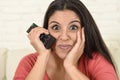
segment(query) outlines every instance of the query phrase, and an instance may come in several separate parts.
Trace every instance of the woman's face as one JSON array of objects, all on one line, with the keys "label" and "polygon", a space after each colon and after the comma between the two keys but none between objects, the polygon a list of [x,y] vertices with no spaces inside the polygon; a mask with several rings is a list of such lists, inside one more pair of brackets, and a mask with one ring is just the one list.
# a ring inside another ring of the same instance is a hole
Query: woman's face
[{"label": "woman's face", "polygon": [[53,49],[59,58],[64,59],[67,55],[69,51],[73,48],[75,43],[76,43],[77,38],[76,35],[77,37],[77,32],[80,31],[81,31],[81,26],[80,22],[81,23],[79,18],[76,13],[70,10],[63,10],[59,11],[56,11],[50,18],[48,24],[48,29],[51,35],[55,37],[56,38],[56,42],[54,47]]}]

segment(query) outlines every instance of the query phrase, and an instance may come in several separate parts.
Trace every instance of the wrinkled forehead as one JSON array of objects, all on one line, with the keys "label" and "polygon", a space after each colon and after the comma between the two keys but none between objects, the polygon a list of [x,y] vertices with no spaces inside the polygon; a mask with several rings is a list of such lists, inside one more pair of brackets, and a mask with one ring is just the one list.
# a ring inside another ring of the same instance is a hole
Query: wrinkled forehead
[{"label": "wrinkled forehead", "polygon": [[59,21],[64,20],[62,21],[71,20],[78,20],[80,23],[80,20],[78,16],[74,11],[70,10],[60,10],[56,11],[50,16],[48,24],[49,22],[50,24],[50,22],[55,20]]}]

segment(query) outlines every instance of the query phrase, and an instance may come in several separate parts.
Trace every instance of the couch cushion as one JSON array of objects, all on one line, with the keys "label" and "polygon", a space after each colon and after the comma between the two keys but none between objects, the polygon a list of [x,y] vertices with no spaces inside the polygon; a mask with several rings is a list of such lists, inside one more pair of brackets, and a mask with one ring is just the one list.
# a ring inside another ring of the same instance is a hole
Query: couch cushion
[{"label": "couch cushion", "polygon": [[5,70],[6,66],[5,68],[6,64],[6,54],[8,50],[5,48],[0,48],[0,80],[4,80],[5,78]]},{"label": "couch cushion", "polygon": [[13,49],[15,50],[10,50],[7,55],[7,59],[6,72],[6,79],[9,80],[13,80],[14,75],[17,67],[20,61],[25,55],[35,52],[33,49]]}]

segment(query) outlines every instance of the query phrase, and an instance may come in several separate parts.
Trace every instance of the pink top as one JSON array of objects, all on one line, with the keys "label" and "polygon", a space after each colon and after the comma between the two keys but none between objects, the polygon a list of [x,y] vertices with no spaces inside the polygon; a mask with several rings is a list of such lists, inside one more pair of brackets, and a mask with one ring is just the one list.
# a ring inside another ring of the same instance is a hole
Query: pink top
[{"label": "pink top", "polygon": [[[88,76],[90,80],[118,80],[114,69],[112,65],[105,59],[103,58],[105,57],[101,56],[101,54],[96,53],[94,54],[93,55],[93,59],[84,58],[83,56],[81,57],[80,62],[78,68],[81,72],[82,72],[87,76]],[[34,65],[36,61],[38,54],[39,53],[36,53],[28,55],[22,59],[17,68],[16,72],[14,76],[14,80],[25,80],[26,77]],[[48,76],[45,72],[44,79],[45,80],[49,80]],[[83,63],[85,60],[85,64]],[[86,69],[85,67],[86,65]]]}]

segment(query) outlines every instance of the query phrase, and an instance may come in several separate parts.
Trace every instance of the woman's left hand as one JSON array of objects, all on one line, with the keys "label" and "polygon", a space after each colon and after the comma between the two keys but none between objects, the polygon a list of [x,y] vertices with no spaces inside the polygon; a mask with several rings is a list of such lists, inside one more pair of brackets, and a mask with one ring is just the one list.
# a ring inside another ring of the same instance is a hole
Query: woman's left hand
[{"label": "woman's left hand", "polygon": [[80,31],[77,32],[77,40],[75,45],[72,49],[68,54],[64,61],[64,66],[70,66],[68,67],[73,66],[77,66],[78,61],[83,53],[85,45],[85,39],[84,32],[84,28],[82,28],[81,31],[81,38],[80,35]]}]

